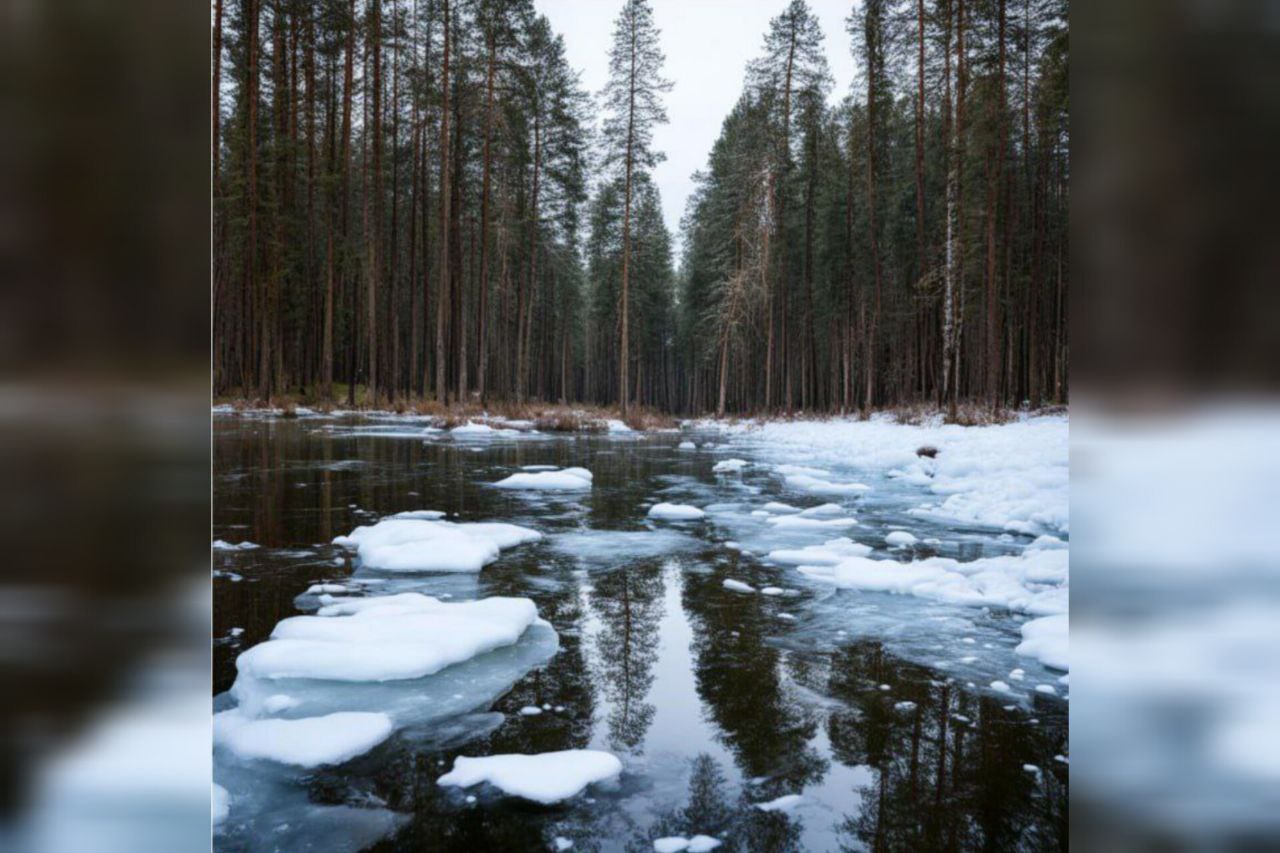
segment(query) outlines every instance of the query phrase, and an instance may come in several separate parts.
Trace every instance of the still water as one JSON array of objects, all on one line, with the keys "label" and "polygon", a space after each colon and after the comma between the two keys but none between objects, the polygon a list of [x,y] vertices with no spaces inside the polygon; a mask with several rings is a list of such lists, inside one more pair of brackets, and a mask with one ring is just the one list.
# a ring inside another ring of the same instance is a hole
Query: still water
[{"label": "still water", "polygon": [[[840,532],[764,530],[749,510],[773,499],[802,505],[764,465],[730,477],[713,474],[711,465],[728,455],[718,435],[695,436],[699,450],[677,448],[688,436],[490,436],[466,441],[428,433],[414,422],[215,417],[213,538],[258,543],[259,549],[214,553],[214,708],[225,707],[238,653],[268,638],[277,621],[316,605],[304,592],[316,582],[369,582],[365,591],[418,591],[456,601],[499,595],[529,597],[559,636],[559,651],[482,706],[399,731],[371,752],[333,768],[264,771],[271,779],[232,778],[232,815],[214,838],[217,850],[547,850],[651,850],[657,837],[704,834],[721,840],[720,851],[1067,849],[1068,702],[1029,690],[1006,696],[984,686],[1020,667],[1031,681],[1057,677],[1015,653],[1019,622],[1009,614],[884,594],[836,590],[759,557],[770,548],[800,547],[842,534],[881,547],[883,530],[898,526],[937,543],[931,552],[966,559],[1010,552],[1021,545],[996,531],[942,526],[905,513],[916,497],[906,486],[871,479],[872,491],[842,502],[856,508],[860,526]],[[509,522],[539,530],[545,539],[508,550],[479,574],[383,575],[362,568],[331,539],[397,511],[439,509],[460,520]],[[586,748],[611,751],[625,764],[621,779],[549,808],[517,800],[487,786],[465,790],[435,784],[457,757]],[[503,491],[489,485],[528,465],[582,466],[595,473],[592,491],[560,495]],[[713,507],[706,521],[680,523],[650,521],[645,508],[659,500]],[[722,586],[725,579],[786,589],[784,596],[746,595]],[[770,447],[735,445],[733,456],[767,460]],[[755,806],[795,793],[800,801],[768,812]]]}]

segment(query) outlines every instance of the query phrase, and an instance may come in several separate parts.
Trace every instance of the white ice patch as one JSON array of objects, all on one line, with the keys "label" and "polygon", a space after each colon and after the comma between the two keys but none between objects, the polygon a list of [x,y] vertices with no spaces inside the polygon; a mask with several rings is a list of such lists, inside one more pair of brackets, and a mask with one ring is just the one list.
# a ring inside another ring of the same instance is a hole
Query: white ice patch
[{"label": "white ice patch", "polygon": [[477,572],[498,558],[500,550],[541,539],[541,534],[534,530],[504,523],[464,523],[398,518],[381,521],[373,525],[357,527],[351,534],[334,538],[334,544],[356,549],[363,565],[369,568],[391,571],[426,571]]},{"label": "white ice patch", "polygon": [[500,647],[514,644],[537,617],[535,605],[529,599],[497,597],[462,603],[446,603],[416,592],[390,596],[353,599],[321,608],[315,616],[293,616],[278,623],[269,640],[242,653],[236,662],[239,673],[257,679],[305,678],[338,681],[376,682],[419,678]]},{"label": "white ice patch", "polygon": [[634,430],[621,420],[614,419],[610,419],[605,422],[607,431],[612,434],[624,434],[634,432]]},{"label": "white ice patch", "polygon": [[700,834],[689,838],[681,836],[668,836],[654,840],[653,847],[655,853],[706,853],[720,846],[722,842],[713,837]]},{"label": "white ice patch", "polygon": [[786,484],[791,488],[821,495],[850,495],[868,491],[871,487],[860,483],[847,483],[833,482],[805,474],[791,474],[786,476]]},{"label": "white ice patch", "polygon": [[705,517],[705,512],[701,509],[689,505],[668,503],[663,502],[656,504],[650,508],[647,514],[652,518],[674,521],[697,520]]},{"label": "white ice patch", "polygon": [[753,593],[757,591],[751,586],[741,581],[734,579],[724,579],[723,584],[724,588],[741,593]]},{"label": "white ice patch", "polygon": [[555,803],[577,795],[589,785],[616,778],[622,771],[622,763],[610,753],[593,750],[566,750],[532,755],[512,754],[475,757],[457,756],[452,771],[437,779],[439,784],[466,788],[486,782],[510,795],[545,804]]},{"label": "white ice patch", "polygon": [[517,473],[493,484],[499,488],[517,490],[546,491],[588,491],[592,488],[593,476],[591,472],[585,469],[576,467],[557,470]]},{"label": "white ice patch", "polygon": [[843,538],[829,540],[819,546],[815,545],[797,549],[779,549],[768,553],[768,559],[781,564],[810,566],[825,565],[834,565],[849,557],[864,557],[872,552],[872,547]]},{"label": "white ice patch", "polygon": [[778,514],[790,514],[800,512],[798,508],[782,502],[770,501],[763,506],[762,510],[767,513]]},{"label": "white ice patch", "polygon": [[230,796],[227,790],[214,782],[211,789],[211,816],[212,824],[215,828],[222,823],[228,816],[230,807]]},{"label": "white ice patch", "polygon": [[266,760],[309,768],[340,764],[368,751],[389,737],[393,730],[392,720],[386,714],[363,712],[341,712],[318,717],[252,719],[237,708],[215,714],[213,721],[213,743],[228,749],[238,757],[247,760]]},{"label": "white ice patch", "polygon": [[249,541],[243,541],[237,544],[230,543],[220,539],[217,539],[211,545],[212,550],[225,551],[252,550],[261,547],[257,544]]},{"label": "white ice patch", "polygon": [[838,504],[832,503],[827,503],[812,507],[804,510],[800,513],[801,517],[812,518],[830,518],[843,517],[847,515],[846,510]]},{"label": "white ice patch", "polygon": [[755,808],[765,812],[782,811],[789,811],[800,804],[804,798],[798,794],[788,794],[780,797],[774,800],[755,804]]},{"label": "white ice patch", "polygon": [[416,510],[412,511],[405,511],[394,514],[391,518],[400,519],[435,520],[444,518],[446,514],[444,511],[434,510]]},{"label": "white ice patch", "polygon": [[697,549],[702,545],[697,539],[673,529],[647,531],[589,530],[578,532],[551,535],[550,548],[556,552],[573,557],[582,562],[616,562],[620,555],[624,555],[629,559],[649,559]]},{"label": "white ice patch", "polygon": [[691,441],[683,441],[678,445],[678,449],[683,450],[696,450],[696,444]]},{"label": "white ice patch", "polygon": [[857,521],[852,518],[814,518],[801,515],[789,515],[785,516],[772,516],[766,519],[768,523],[780,529],[810,529],[814,530],[831,529],[841,529],[857,525]]},{"label": "white ice patch", "polygon": [[1023,639],[1016,649],[1016,653],[1037,658],[1047,667],[1065,671],[1069,669],[1068,655],[1069,647],[1069,617],[1065,612],[1028,621],[1020,627]]},{"label": "white ice patch", "polygon": [[908,547],[918,543],[917,537],[907,531],[895,530],[887,534],[884,538],[885,543],[893,547]]},{"label": "white ice patch", "polygon": [[713,467],[713,473],[740,473],[748,464],[746,460],[735,458],[718,461]]},{"label": "white ice patch", "polygon": [[[1069,606],[1068,551],[1032,551],[1015,556],[998,556],[966,562],[940,557],[908,563],[853,556],[830,566],[800,565],[801,573],[843,588],[904,594],[949,603],[974,606],[997,606],[1032,615],[1061,614],[1064,647],[1066,615]],[[1041,619],[1023,624],[1024,646],[1028,638],[1028,627]],[[1040,656],[1038,651],[1020,652]],[[1065,670],[1065,646],[1062,663]]]}]

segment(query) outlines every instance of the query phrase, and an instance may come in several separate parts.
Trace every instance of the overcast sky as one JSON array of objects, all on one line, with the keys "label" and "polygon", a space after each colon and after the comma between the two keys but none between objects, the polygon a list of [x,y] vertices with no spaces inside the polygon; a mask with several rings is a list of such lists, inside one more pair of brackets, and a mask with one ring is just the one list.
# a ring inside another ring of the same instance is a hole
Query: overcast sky
[{"label": "overcast sky", "polygon": [[[666,58],[665,76],[676,84],[665,100],[670,123],[655,130],[655,147],[668,157],[657,167],[655,177],[661,193],[666,223],[679,245],[678,223],[693,187],[691,173],[704,167],[723,120],[740,96],[746,63],[760,55],[769,20],[782,11],[789,0],[652,0]],[[582,84],[595,96],[603,88],[607,77],[607,53],[621,0],[535,0],[535,5],[564,36],[569,62],[582,73]],[[853,4],[848,0],[808,0],[818,17],[826,39],[826,54],[835,83],[831,100],[837,101],[848,92],[855,70],[844,22]]]}]

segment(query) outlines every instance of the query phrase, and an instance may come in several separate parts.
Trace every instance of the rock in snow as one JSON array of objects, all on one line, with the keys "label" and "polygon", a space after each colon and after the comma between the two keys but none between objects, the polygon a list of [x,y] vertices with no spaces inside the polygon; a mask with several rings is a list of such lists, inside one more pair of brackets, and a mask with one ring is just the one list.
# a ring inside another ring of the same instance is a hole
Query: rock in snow
[{"label": "rock in snow", "polygon": [[552,491],[588,491],[592,488],[593,476],[587,469],[575,467],[551,471],[523,472],[515,474],[493,484],[499,488],[517,490]]},{"label": "rock in snow", "polygon": [[510,795],[545,804],[554,803],[577,795],[590,784],[614,779],[622,772],[622,765],[618,758],[607,752],[592,750],[567,750],[531,755],[512,754],[477,757],[458,756],[455,760],[453,770],[438,779],[438,784],[468,788],[484,781]]},{"label": "rock in snow", "polygon": [[648,516],[652,518],[675,521],[684,520],[697,520],[705,517],[705,512],[699,508],[687,505],[667,503],[663,502],[655,505],[649,509]]}]

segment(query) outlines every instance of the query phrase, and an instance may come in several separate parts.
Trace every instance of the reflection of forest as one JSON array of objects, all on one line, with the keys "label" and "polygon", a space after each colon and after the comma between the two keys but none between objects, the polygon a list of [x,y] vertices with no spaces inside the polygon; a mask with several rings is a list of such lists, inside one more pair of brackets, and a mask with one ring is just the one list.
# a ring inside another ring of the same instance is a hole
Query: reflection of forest
[{"label": "reflection of forest", "polygon": [[[830,765],[812,746],[823,715],[834,761],[850,767],[864,766],[872,769],[874,783],[849,795],[851,809],[835,829],[842,849],[898,850],[1065,849],[1067,844],[1067,769],[1053,757],[1067,752],[1067,709],[1059,699],[1038,698],[1032,714],[992,697],[968,692],[934,672],[892,657],[875,641],[855,642],[830,653],[783,652],[766,641],[776,630],[761,599],[722,590],[719,575],[687,577],[683,602],[695,630],[694,651],[698,690],[745,779],[761,780],[749,789],[755,803],[816,784],[826,776]],[[744,810],[733,833],[737,849],[784,850],[798,844],[799,822],[785,815]],[[792,683],[839,701],[817,709],[787,683]]]},{"label": "reflection of forest", "polygon": [[602,624],[595,638],[596,650],[595,664],[603,694],[609,705],[607,722],[611,749],[623,751],[636,750],[642,743],[655,714],[655,707],[645,700],[654,681],[653,667],[658,655],[659,626],[663,613],[664,582],[661,561],[641,561],[595,575],[590,607]]}]

